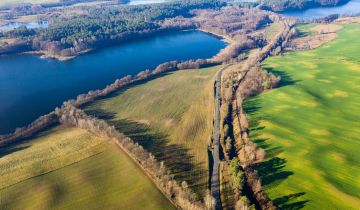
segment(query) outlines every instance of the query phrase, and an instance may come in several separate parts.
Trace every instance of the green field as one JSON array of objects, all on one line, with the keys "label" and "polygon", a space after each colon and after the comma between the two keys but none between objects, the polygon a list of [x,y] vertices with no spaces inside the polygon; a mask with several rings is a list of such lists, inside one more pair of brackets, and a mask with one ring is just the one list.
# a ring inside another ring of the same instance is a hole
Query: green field
[{"label": "green field", "polygon": [[54,3],[60,2],[60,0],[1,0],[0,3],[0,7],[3,6],[8,6],[13,4],[26,3],[37,4]]},{"label": "green field", "polygon": [[360,205],[360,92],[360,43],[358,39],[360,35],[360,24],[352,24],[339,31],[337,39],[314,50],[291,53],[287,53],[283,56],[271,57],[264,62],[263,67],[283,77],[281,87],[246,101],[245,108],[251,119],[251,137],[261,146],[266,149],[269,157],[264,163],[257,166],[267,193],[283,209],[344,209],[359,209]]},{"label": "green field", "polygon": [[0,209],[96,209],[141,209],[145,206],[149,209],[174,209],[169,202],[134,162],[130,159],[120,150],[106,141],[80,129],[58,126],[40,134],[33,138],[20,144],[0,149]]},{"label": "green field", "polygon": [[86,108],[88,113],[104,119],[116,126],[117,129],[131,137],[157,156],[158,159],[165,160],[166,164],[176,176],[175,178],[188,181],[190,186],[198,192],[202,191],[206,189],[208,178],[208,153],[207,149],[212,133],[212,122],[214,109],[213,94],[213,85],[215,73],[221,67],[217,66],[215,67],[197,70],[185,70],[172,72],[158,78],[135,84],[108,97],[97,101]]}]

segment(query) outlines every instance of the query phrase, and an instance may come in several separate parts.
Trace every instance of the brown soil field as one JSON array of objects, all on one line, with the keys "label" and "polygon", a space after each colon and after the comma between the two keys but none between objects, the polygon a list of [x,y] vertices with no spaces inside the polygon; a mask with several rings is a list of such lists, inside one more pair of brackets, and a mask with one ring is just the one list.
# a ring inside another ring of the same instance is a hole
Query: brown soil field
[{"label": "brown soil field", "polygon": [[316,48],[321,46],[324,44],[333,40],[338,36],[335,32],[343,28],[343,26],[335,24],[331,23],[333,24],[319,24],[311,28],[310,30],[316,32],[316,34],[312,34],[292,39],[285,50],[289,51],[298,50],[308,50]]},{"label": "brown soil field", "polygon": [[321,24],[317,25],[315,27],[311,28],[311,30],[315,31],[320,34],[321,32],[321,34],[326,33],[332,33],[343,28],[342,26],[334,24]]},{"label": "brown soil field", "polygon": [[325,34],[320,34],[302,37],[294,39],[290,42],[290,46],[292,47],[285,49],[288,50],[292,50],[296,49],[300,50],[302,49],[307,50],[316,48],[321,46],[322,45],[335,39],[338,36],[334,33],[329,33]]}]

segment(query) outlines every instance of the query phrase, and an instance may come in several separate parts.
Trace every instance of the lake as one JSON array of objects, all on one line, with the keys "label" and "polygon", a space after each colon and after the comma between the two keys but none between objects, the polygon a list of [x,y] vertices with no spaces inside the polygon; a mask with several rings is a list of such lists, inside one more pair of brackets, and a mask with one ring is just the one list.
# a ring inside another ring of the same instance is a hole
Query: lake
[{"label": "lake", "polygon": [[16,127],[20,127],[26,125],[38,117],[51,111],[57,106],[61,105],[63,101],[74,98],[79,94],[88,92],[90,90],[102,88],[116,79],[130,74],[134,75],[140,71],[147,69],[153,69],[159,64],[167,61],[176,60],[183,60],[203,58],[208,58],[213,56],[226,46],[226,43],[210,35],[197,31],[186,31],[169,34],[165,34],[130,42],[109,48],[94,51],[78,57],[72,60],[62,62],[51,59],[43,59],[38,56],[32,55],[22,55],[0,56],[0,134],[12,132]]},{"label": "lake", "polygon": [[320,7],[309,9],[302,11],[292,11],[281,13],[288,16],[292,16],[304,19],[320,18],[323,17],[333,14],[338,14],[342,15],[347,14],[360,14],[360,0],[352,0],[347,3],[343,5],[332,7]]}]

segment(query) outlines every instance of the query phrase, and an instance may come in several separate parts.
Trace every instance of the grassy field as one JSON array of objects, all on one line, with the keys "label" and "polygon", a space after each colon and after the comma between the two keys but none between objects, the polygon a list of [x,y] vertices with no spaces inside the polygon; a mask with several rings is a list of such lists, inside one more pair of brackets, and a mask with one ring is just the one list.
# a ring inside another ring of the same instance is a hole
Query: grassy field
[{"label": "grassy field", "polygon": [[317,25],[316,23],[305,24],[301,23],[300,24],[296,24],[296,29],[299,35],[310,35],[315,33],[316,32],[311,29]]},{"label": "grassy field", "polygon": [[13,4],[26,3],[37,4],[52,3],[56,3],[61,1],[59,0],[1,0],[0,3],[0,7],[4,6],[8,6]]},{"label": "grassy field", "polygon": [[219,175],[220,183],[220,187],[221,199],[222,209],[225,210],[229,210],[234,209],[236,199],[235,197],[234,190],[231,184],[231,173],[229,165],[225,162],[221,162],[220,165],[220,177]]},{"label": "grassy field", "polygon": [[212,122],[214,109],[213,94],[213,84],[215,73],[220,67],[215,67],[197,70],[185,70],[173,72],[161,77],[144,82],[135,84],[108,97],[97,101],[86,108],[88,113],[104,119],[115,125],[122,132],[131,137],[157,156],[159,160],[164,160],[167,165],[179,179],[188,181],[190,186],[198,192],[202,191],[206,188],[208,179],[208,152],[207,148],[212,134]]},{"label": "grassy field", "polygon": [[279,23],[275,23],[271,24],[268,30],[269,30],[266,36],[266,40],[270,41],[281,29],[281,24]]},{"label": "grassy field", "polygon": [[134,162],[130,159],[120,150],[103,139],[95,137],[91,134],[83,130],[57,126],[21,144],[5,148],[0,150],[0,209],[96,209],[143,209],[144,205],[149,209],[174,209],[169,201],[159,192],[155,186]]},{"label": "grassy field", "polygon": [[259,145],[266,149],[269,155],[267,161],[257,166],[268,194],[283,209],[359,209],[360,203],[360,108],[360,43],[358,39],[360,35],[360,24],[352,24],[337,32],[338,38],[315,50],[291,53],[267,59],[263,65],[268,70],[282,76],[282,83],[280,88],[268,92],[247,101],[245,105],[251,120],[251,136]]}]

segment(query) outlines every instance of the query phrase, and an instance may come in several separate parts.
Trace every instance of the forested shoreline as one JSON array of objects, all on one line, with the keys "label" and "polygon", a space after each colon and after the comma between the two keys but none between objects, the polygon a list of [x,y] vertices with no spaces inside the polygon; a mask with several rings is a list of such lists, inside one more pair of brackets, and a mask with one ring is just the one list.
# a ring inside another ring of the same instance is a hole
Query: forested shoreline
[{"label": "forested shoreline", "polygon": [[[13,40],[9,42],[5,41],[0,47],[0,55],[19,53],[31,53],[61,60],[67,60],[92,50],[118,44],[124,42],[149,36],[177,31],[199,29],[217,35],[233,35],[232,31],[239,32],[239,30],[244,29],[241,33],[237,33],[235,39],[247,42],[248,47],[258,45],[259,37],[253,36],[248,36],[248,34],[270,23],[271,12],[265,10],[282,11],[296,9],[303,9],[317,5],[335,5],[347,2],[348,0],[308,0],[301,1],[277,0],[273,1],[265,0],[259,2],[259,7],[253,7],[256,5],[229,4],[224,1],[198,0],[179,0],[161,4],[139,5],[135,6],[123,5],[112,6],[102,5],[95,7],[84,6],[76,7],[73,15],[66,15],[64,11],[52,11],[48,17],[51,24],[48,28],[30,29],[22,26],[10,31],[0,32],[0,39]],[[47,9],[40,7],[29,7],[25,5],[16,9],[17,13],[36,14],[37,12],[46,13]],[[218,24],[219,20],[227,26],[227,29]],[[246,16],[255,19],[250,21]]]},{"label": "forested shoreline", "polygon": [[0,37],[17,40],[13,43],[9,43],[0,47],[0,54],[31,52],[55,58],[62,59],[70,58],[93,49],[99,48],[150,35],[172,31],[197,28],[194,23],[184,23],[170,22],[169,19],[177,17],[190,18],[192,17],[191,11],[195,9],[218,9],[226,5],[222,1],[199,0],[195,1],[179,1],[170,3],[134,6],[98,7],[82,7],[82,13],[73,17],[69,17],[56,16],[51,20],[52,24],[48,28],[38,29],[29,29],[23,26],[10,31],[0,33]]},{"label": "forested shoreline", "polygon": [[269,10],[277,12],[282,12],[296,10],[305,10],[310,8],[326,6],[335,6],[339,5],[344,4],[350,1],[351,0],[259,0],[260,4],[260,7],[263,9]]}]

